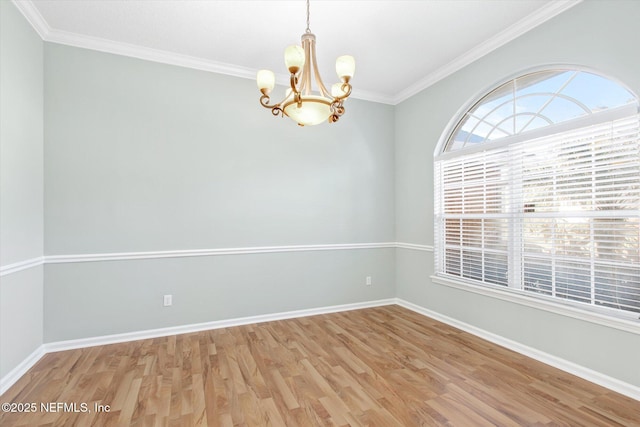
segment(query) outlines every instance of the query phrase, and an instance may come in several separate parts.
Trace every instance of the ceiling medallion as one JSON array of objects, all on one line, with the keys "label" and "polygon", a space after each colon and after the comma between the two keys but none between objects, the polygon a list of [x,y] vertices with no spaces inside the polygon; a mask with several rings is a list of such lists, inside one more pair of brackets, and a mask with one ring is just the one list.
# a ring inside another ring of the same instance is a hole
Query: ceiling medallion
[{"label": "ceiling medallion", "polygon": [[[285,48],[285,64],[290,73],[290,87],[287,91],[284,99],[278,103],[270,105],[270,93],[275,85],[275,74],[269,70],[260,70],[257,74],[257,84],[262,94],[260,101],[261,105],[271,110],[274,116],[288,116],[301,126],[318,124],[326,121],[332,123],[338,120],[345,113],[344,100],[350,96],[352,87],[349,83],[354,74],[355,68],[355,62],[353,57],[349,55],[339,56],[336,61],[336,72],[341,81],[333,85],[330,93],[325,87],[318,70],[316,58],[315,35],[311,33],[309,26],[309,0],[307,0],[307,28],[301,39],[302,46],[294,45]],[[314,76],[318,92],[312,92],[312,80]]]}]

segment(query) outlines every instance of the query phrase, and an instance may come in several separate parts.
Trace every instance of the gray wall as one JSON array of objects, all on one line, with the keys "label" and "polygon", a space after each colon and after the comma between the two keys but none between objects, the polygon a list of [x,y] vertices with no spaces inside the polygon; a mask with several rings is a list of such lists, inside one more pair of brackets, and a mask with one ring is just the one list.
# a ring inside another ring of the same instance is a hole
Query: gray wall
[{"label": "gray wall", "polygon": [[[636,94],[640,94],[640,56],[638,52],[637,22],[640,17],[640,1],[585,1],[407,100],[396,107],[396,228],[398,241],[433,246],[433,152],[440,137],[450,121],[462,107],[505,79],[537,66],[561,64],[571,64],[588,67],[624,83]],[[429,309],[635,385],[640,386],[638,359],[640,352],[640,336],[590,323],[432,283],[429,276],[433,273],[433,253],[398,249],[396,275],[397,296]]]},{"label": "gray wall", "polygon": [[[0,266],[5,267],[28,260],[41,258],[43,254],[43,43],[35,31],[11,3],[2,1],[0,7]],[[42,266],[0,277],[0,378],[4,376],[41,345],[43,338],[43,289]]]},{"label": "gray wall", "polygon": [[[46,265],[45,309],[45,338],[47,342],[89,337],[230,319],[390,298],[394,296],[394,249],[384,249],[252,254],[223,256],[139,260],[108,262]],[[162,294],[173,294],[173,307],[162,307]],[[373,286],[365,286],[365,275],[373,276]]]},{"label": "gray wall", "polygon": [[[47,256],[272,246],[384,242],[394,241],[394,107],[349,99],[344,119],[334,125],[301,128],[289,119],[275,118],[258,103],[259,93],[253,81],[54,44],[45,43],[45,252]],[[45,265],[45,342],[84,337],[394,297],[394,249],[359,249],[317,252],[239,255],[190,258]],[[174,307],[162,308],[162,294],[174,295]],[[364,285],[367,274],[374,278],[371,288]]]}]

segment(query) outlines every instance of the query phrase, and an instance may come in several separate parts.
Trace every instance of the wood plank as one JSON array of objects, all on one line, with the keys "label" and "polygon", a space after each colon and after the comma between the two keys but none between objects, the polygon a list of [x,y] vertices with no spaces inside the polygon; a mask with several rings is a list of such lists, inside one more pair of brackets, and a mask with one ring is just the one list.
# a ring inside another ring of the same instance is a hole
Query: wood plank
[{"label": "wood plank", "polygon": [[[640,402],[618,394],[398,306],[374,308],[228,328],[47,354],[2,396],[1,402],[28,403],[64,402],[90,405],[91,413],[71,412],[0,413],[0,425],[41,427],[58,425],[133,426],[288,426],[374,426],[461,425],[540,426],[567,425],[640,427]],[[110,412],[94,412],[94,404],[110,405]]]}]

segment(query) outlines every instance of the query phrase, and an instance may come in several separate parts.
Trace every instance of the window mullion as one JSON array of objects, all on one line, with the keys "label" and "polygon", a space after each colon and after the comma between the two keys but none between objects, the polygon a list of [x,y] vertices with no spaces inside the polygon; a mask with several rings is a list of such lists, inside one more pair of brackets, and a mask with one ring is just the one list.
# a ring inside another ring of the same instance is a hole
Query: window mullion
[{"label": "window mullion", "polygon": [[[595,283],[595,265],[596,245],[594,224],[596,220],[595,218],[590,218],[589,222],[590,244],[590,303],[596,306]],[[596,186],[596,145],[595,141],[592,145],[591,154],[591,211],[597,211]]]},{"label": "window mullion", "polygon": [[461,206],[460,211],[462,215],[460,216],[458,237],[459,241],[459,256],[460,264],[459,268],[461,278],[465,276],[464,271],[465,262],[463,240],[463,234],[464,230],[463,225],[464,224],[463,217],[466,212],[466,194],[465,190],[466,180],[466,169],[467,168],[463,167],[461,173],[462,188],[461,191]]},{"label": "window mullion", "polygon": [[481,245],[481,274],[483,278],[486,278],[486,264],[485,260],[486,256],[486,247],[488,243],[486,240],[486,235],[485,230],[487,214],[487,196],[488,192],[487,187],[487,166],[485,160],[485,166],[483,170],[483,194],[482,207],[483,217],[480,223]]},{"label": "window mullion", "polygon": [[[557,297],[557,267],[557,234],[558,222],[557,218],[554,218],[552,224],[552,232],[551,239],[552,239],[550,252],[551,256],[551,286],[552,290],[551,292],[553,297]],[[552,197],[553,205],[556,206],[558,205],[557,185],[557,175],[554,170],[552,173]]]},{"label": "window mullion", "polygon": [[522,245],[523,225],[522,217],[523,171],[522,155],[519,151],[510,149],[507,154],[511,160],[507,178],[509,191],[507,192],[509,199],[507,202],[509,216],[509,223],[508,230],[509,234],[508,243],[508,287],[519,290],[523,289],[523,279],[522,275],[523,267]]}]

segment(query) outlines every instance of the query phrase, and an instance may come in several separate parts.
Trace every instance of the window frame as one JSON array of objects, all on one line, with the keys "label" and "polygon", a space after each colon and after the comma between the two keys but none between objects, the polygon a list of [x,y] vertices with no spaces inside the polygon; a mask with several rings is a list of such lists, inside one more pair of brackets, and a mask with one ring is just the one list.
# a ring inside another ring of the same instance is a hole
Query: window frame
[{"label": "window frame", "polygon": [[[437,173],[435,166],[438,161],[478,151],[485,151],[488,146],[494,148],[578,128],[583,122],[585,126],[600,122],[605,122],[621,116],[620,109],[629,111],[634,107],[636,114],[640,113],[640,98],[624,84],[598,71],[579,66],[566,65],[538,67],[518,73],[479,92],[460,108],[450,120],[436,145],[433,155],[434,175]],[[527,74],[553,70],[583,71],[595,74],[607,79],[625,89],[635,97],[637,103],[614,108],[597,113],[596,121],[591,115],[554,124],[494,141],[485,142],[459,151],[444,151],[452,135],[465,115],[483,101],[484,97],[503,85]],[[523,283],[517,287],[494,285],[452,275],[440,274],[437,263],[437,256],[434,256],[434,273],[431,277],[433,282],[458,289],[545,310],[558,314],[613,327],[635,333],[640,333],[640,313],[593,305],[587,306],[581,303],[546,295],[533,293],[522,289]],[[444,251],[444,242],[435,242],[434,251]],[[434,238],[437,239],[439,235],[437,219],[434,215]],[[434,191],[438,181],[438,177],[434,176]],[[511,256],[507,260],[511,264]]]}]

